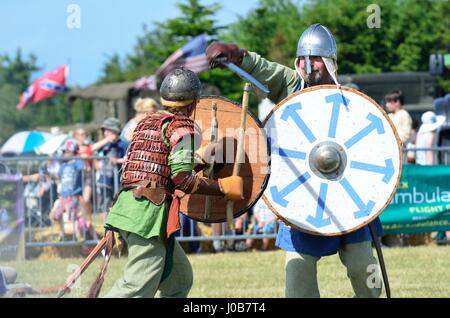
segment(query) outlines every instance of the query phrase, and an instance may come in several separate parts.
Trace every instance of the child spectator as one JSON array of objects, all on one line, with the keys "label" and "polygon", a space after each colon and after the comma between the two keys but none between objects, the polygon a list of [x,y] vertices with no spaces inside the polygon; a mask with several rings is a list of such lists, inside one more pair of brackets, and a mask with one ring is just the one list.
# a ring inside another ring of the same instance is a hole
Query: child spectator
[{"label": "child spectator", "polygon": [[392,121],[399,135],[401,141],[404,146],[406,146],[409,140],[411,132],[412,126],[412,119],[408,112],[403,108],[404,102],[404,96],[400,90],[394,90],[386,95],[384,99],[387,110],[389,113],[389,117]]},{"label": "child spectator", "polygon": [[[276,217],[271,210],[270,210],[262,199],[258,200],[253,209],[253,214],[254,220],[252,234],[276,234]],[[263,241],[262,250],[268,250],[270,241],[270,238],[265,237],[261,240]],[[249,249],[252,248],[253,243],[253,239],[247,239],[247,245]]]},{"label": "child spectator", "polygon": [[[83,217],[81,207],[82,181],[83,162],[78,159],[69,159],[61,163],[58,175],[60,179],[60,190],[59,197],[54,206],[50,214],[50,219],[54,222],[58,222],[60,229],[60,241],[64,241],[64,219],[63,214],[67,213],[68,218],[74,222],[75,234],[79,240],[83,240],[85,232],[87,228],[86,221]],[[78,145],[74,139],[67,139],[62,146],[62,151],[63,157],[75,157],[78,151]]]},{"label": "child spectator", "polygon": [[[81,200],[81,203],[83,211],[83,216],[87,222],[87,226],[89,229],[90,238],[95,240],[97,239],[95,231],[92,225],[92,206],[91,202],[92,198],[93,180],[92,176],[93,160],[83,160],[84,165],[83,176],[83,188]],[[94,156],[94,152],[92,148],[92,144],[88,140],[86,131],[80,127],[74,131],[73,137],[77,142],[79,148],[77,156],[84,157],[89,157]]]},{"label": "child spectator", "polygon": [[[385,95],[384,100],[387,111],[390,119],[391,119],[398,134],[403,147],[407,147],[408,143],[410,139],[412,127],[412,119],[408,112],[403,108],[404,102],[404,98],[403,93],[399,90],[395,90]],[[382,237],[382,241],[384,245],[389,246],[400,246],[404,244],[403,239],[401,235],[393,234],[387,234]],[[403,161],[407,163],[407,157],[404,153],[403,157]]]}]

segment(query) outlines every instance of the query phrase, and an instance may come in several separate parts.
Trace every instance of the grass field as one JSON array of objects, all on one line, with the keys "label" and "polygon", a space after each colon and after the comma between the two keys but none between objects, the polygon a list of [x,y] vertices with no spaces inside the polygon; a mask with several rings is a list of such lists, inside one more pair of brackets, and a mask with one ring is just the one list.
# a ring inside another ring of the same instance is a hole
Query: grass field
[{"label": "grass field", "polygon": [[[222,297],[226,298],[241,297],[284,297],[284,252],[279,250],[271,252],[230,252],[219,254],[188,255],[194,269],[194,284],[189,297]],[[441,246],[430,245],[421,247],[385,248],[384,253],[387,265],[393,297],[450,297],[450,246]],[[14,262],[3,264],[15,267],[19,273],[18,281],[28,283],[35,287],[46,287],[50,285],[61,284],[68,275],[67,269],[80,264],[82,259],[32,260],[21,262]],[[322,297],[353,297],[350,283],[346,276],[345,269],[339,260],[338,256],[334,255],[320,260],[318,270],[318,278]],[[79,287],[73,290],[67,297],[84,297],[100,266],[100,260],[96,260],[82,277]],[[120,275],[126,260],[125,258],[113,258],[109,267],[102,293],[106,292]],[[56,295],[47,295],[48,298]]]}]

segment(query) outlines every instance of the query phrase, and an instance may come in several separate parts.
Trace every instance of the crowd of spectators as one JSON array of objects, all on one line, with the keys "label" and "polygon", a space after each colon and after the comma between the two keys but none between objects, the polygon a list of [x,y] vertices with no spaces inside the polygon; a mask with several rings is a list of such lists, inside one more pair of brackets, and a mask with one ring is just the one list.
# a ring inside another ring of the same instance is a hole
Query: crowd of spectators
[{"label": "crowd of spectators", "polygon": [[[426,165],[434,165],[439,164],[437,152],[431,149],[437,147],[438,141],[438,130],[446,122],[446,117],[442,115],[438,115],[431,111],[427,111],[422,114],[420,120],[421,123],[419,127],[418,121],[413,119],[404,107],[404,94],[399,90],[394,90],[384,96],[384,104],[391,120],[395,127],[403,147],[406,151],[403,160],[409,164]],[[405,245],[405,241],[410,241],[411,239],[425,243],[431,241],[431,233],[419,233],[410,235],[384,235],[383,242],[387,245]],[[443,232],[436,235],[441,239],[450,239],[450,232]]]},{"label": "crowd of spectators", "polygon": [[[37,174],[23,176],[23,181],[40,185],[36,189],[39,197],[47,196],[45,202],[49,201],[48,194],[52,190],[58,194],[48,208],[50,220],[59,226],[59,239],[64,241],[64,221],[72,223],[78,240],[85,238],[96,239],[96,233],[93,227],[92,215],[93,210],[106,214],[112,203],[115,193],[118,189],[120,182],[118,178],[122,163],[124,163],[128,144],[131,140],[134,128],[149,112],[158,111],[159,104],[151,98],[138,98],[134,107],[136,114],[122,129],[118,118],[106,118],[101,126],[102,137],[94,143],[82,127],[77,128],[58,150],[54,157],[42,164]],[[385,95],[383,102],[386,110],[396,129],[402,145],[406,150],[404,160],[410,164],[429,165],[438,164],[435,152],[421,149],[435,147],[437,138],[436,133],[445,121],[445,117],[437,115],[431,111],[425,112],[421,118],[421,126],[404,108],[404,96],[400,90],[395,90]],[[265,234],[276,233],[276,218],[260,200],[250,212],[235,220],[235,234]],[[185,219],[183,234],[189,236],[202,233],[197,224],[192,225]],[[221,224],[212,224],[211,229],[213,237],[228,234]],[[219,252],[230,248],[223,241],[213,240],[213,250]],[[251,249],[254,244],[254,239],[249,239],[240,247],[234,249]],[[270,239],[264,238],[262,246],[263,250],[268,250]],[[195,243],[190,247],[194,253],[200,251],[200,244]],[[99,156],[103,159],[84,159]]]},{"label": "crowd of spectators", "polygon": [[93,212],[96,211],[105,216],[112,204],[114,196],[120,185],[120,169],[126,158],[127,147],[137,122],[144,118],[148,112],[152,112],[158,109],[158,103],[150,98],[139,98],[135,104],[136,116],[128,122],[122,131],[119,119],[112,117],[106,118],[101,125],[101,137],[96,142],[81,125],[67,135],[66,141],[45,161],[41,164],[37,173],[22,176],[22,180],[26,183],[25,195],[27,208],[37,210],[41,218],[48,214],[49,223],[41,222],[40,225],[57,224],[59,233],[59,241],[64,241],[67,227],[72,228],[77,240],[81,241],[98,239],[93,224]]}]

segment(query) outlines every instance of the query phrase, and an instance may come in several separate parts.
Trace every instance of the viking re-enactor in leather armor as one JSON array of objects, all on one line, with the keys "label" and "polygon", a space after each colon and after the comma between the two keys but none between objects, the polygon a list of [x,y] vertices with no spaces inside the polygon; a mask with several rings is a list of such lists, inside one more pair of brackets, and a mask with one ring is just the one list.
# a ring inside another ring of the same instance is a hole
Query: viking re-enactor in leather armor
[{"label": "viking re-enactor in leather armor", "polygon": [[123,167],[121,183],[123,187],[107,218],[106,228],[118,231],[128,247],[128,262],[125,268],[123,277],[119,278],[106,297],[153,297],[159,289],[161,297],[186,297],[190,290],[193,279],[192,269],[187,257],[173,235],[180,228],[178,216],[179,210],[179,198],[173,193],[176,189],[189,193],[224,196],[228,199],[237,200],[242,198],[243,182],[241,177],[228,177],[218,181],[197,177],[194,172],[194,152],[201,140],[201,133],[190,116],[194,111],[200,95],[201,84],[195,73],[183,68],[178,68],[167,74],[160,87],[161,103],[164,110],[149,115],[138,123],[128,150],[126,162]]},{"label": "viking re-enactor in leather armor", "polygon": [[[285,265],[286,281],[285,297],[320,297],[317,279],[317,263],[321,257],[338,253],[342,262],[346,267],[356,297],[379,297],[381,292],[381,284],[367,284],[371,281],[381,282],[378,271],[369,271],[377,262],[373,255],[371,243],[372,239],[367,226],[348,234],[337,236],[316,236],[301,232],[280,222],[276,245],[287,252]],[[294,65],[295,70],[274,62],[269,61],[254,52],[250,52],[235,45],[216,42],[210,45],[206,50],[206,54],[212,67],[219,67],[218,58],[226,57],[228,61],[236,64],[249,73],[262,83],[266,84],[271,92],[267,96],[275,105],[291,94],[307,87],[324,84],[339,84],[337,78],[337,51],[335,39],[329,29],[320,24],[313,24],[306,29],[299,38],[296,57]],[[378,218],[373,222],[379,236],[382,232],[381,223]]]}]

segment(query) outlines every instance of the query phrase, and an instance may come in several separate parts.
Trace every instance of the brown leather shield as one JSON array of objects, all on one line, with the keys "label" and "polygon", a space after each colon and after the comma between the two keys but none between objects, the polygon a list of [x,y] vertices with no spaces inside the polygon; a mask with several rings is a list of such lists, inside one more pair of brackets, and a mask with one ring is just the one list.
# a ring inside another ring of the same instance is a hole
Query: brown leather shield
[{"label": "brown leather shield", "polygon": [[[232,175],[241,120],[241,107],[239,103],[220,96],[206,96],[201,98],[193,115],[195,121],[200,127],[202,131],[202,141],[201,148],[196,152],[204,158],[204,149],[211,144],[211,132],[217,131],[216,137],[217,143],[222,146],[223,152],[216,155],[212,178],[216,180]],[[269,150],[266,135],[261,123],[252,113],[248,112],[246,119],[245,140],[244,144],[245,154],[245,162],[240,163],[240,175],[244,181],[244,200],[234,201],[233,214],[235,218],[249,210],[260,197],[265,188],[269,175]],[[191,195],[176,191],[181,198],[180,212],[195,220],[208,223],[226,222],[226,211],[227,199],[220,197],[191,194]],[[208,175],[206,167],[197,174],[202,177]],[[214,124],[212,113],[214,108],[217,125]],[[212,208],[205,211],[205,205]]]}]

